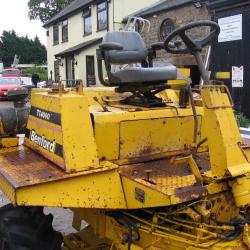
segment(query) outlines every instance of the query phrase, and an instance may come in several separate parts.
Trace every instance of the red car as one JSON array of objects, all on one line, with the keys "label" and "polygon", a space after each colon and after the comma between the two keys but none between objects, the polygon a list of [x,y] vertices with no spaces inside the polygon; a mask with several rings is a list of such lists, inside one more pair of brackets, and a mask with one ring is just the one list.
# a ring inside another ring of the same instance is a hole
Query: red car
[{"label": "red car", "polygon": [[14,68],[5,68],[7,69],[3,69],[2,72],[2,76],[5,77],[20,77],[21,73],[22,72],[18,69]]},{"label": "red car", "polygon": [[3,99],[7,99],[7,92],[11,89],[18,87],[22,87],[23,85],[23,83],[20,77],[1,77],[0,80],[0,98]]}]

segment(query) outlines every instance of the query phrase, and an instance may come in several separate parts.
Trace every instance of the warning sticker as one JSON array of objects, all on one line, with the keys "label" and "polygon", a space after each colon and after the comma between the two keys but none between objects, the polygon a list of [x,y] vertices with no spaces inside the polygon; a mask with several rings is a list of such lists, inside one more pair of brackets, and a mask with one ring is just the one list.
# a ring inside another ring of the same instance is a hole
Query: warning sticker
[{"label": "warning sticker", "polygon": [[238,40],[242,40],[242,14],[238,14],[240,15],[231,16],[223,18],[218,19],[218,23],[220,27],[221,31],[218,40],[219,44],[221,42],[235,41]]},{"label": "warning sticker", "polygon": [[239,67],[235,66],[232,66],[232,87],[243,87],[244,70],[244,67],[243,66]]}]

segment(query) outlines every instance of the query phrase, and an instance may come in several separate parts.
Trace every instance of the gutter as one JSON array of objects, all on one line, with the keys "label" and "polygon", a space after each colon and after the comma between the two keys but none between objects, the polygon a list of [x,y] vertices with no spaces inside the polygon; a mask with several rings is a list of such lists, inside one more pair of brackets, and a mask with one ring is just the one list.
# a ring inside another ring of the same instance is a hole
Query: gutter
[{"label": "gutter", "polygon": [[[81,12],[83,9],[93,4],[95,4],[99,2],[101,0],[94,0],[86,4],[84,4],[81,6],[71,11],[66,14],[55,19],[51,21],[55,16],[60,14],[60,12],[58,13],[43,25],[43,28],[46,28],[54,24],[64,20],[65,19],[70,17]],[[61,11],[63,11],[62,9]]]},{"label": "gutter", "polygon": [[250,1],[248,0],[210,0],[208,4],[207,5],[208,9],[213,10],[213,9],[226,8],[231,9],[235,7],[236,6],[240,6],[249,5],[250,3]]}]

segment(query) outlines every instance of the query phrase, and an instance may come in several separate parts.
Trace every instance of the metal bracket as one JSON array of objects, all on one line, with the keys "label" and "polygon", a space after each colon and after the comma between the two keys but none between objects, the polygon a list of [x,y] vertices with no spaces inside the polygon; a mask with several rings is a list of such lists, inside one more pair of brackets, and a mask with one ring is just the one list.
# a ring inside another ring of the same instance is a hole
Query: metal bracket
[{"label": "metal bracket", "polygon": [[227,86],[223,85],[205,85],[202,87],[202,91],[204,89],[209,89],[209,90],[213,89],[217,90],[219,89],[221,93],[223,89],[224,90],[228,97],[230,104],[231,105],[209,105],[207,101],[206,102],[206,98],[203,98],[204,105],[205,105],[207,109],[211,109],[226,108],[232,108],[233,106],[233,101],[229,90]]},{"label": "metal bracket", "polygon": [[192,156],[193,155],[188,155],[190,156],[183,157],[172,159],[172,162],[175,164],[188,163],[191,170],[195,177],[196,181],[197,184],[199,185],[203,185],[203,181],[202,176],[198,167],[195,161]]}]

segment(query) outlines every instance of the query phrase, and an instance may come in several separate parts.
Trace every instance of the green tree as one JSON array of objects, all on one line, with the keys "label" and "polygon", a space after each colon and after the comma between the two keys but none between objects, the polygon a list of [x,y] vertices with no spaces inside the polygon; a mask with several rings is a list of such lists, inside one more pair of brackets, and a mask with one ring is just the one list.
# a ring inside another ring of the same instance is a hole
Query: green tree
[{"label": "green tree", "polygon": [[32,19],[38,19],[42,21],[43,23],[47,22],[50,18],[59,12],[66,6],[72,2],[74,0],[29,0],[28,4],[29,10],[29,18]]},{"label": "green tree", "polygon": [[5,66],[10,66],[13,61],[15,54],[16,54],[20,51],[19,44],[19,40],[17,34],[13,30],[11,31],[3,31],[2,35],[0,38],[0,57],[2,60]]},{"label": "green tree", "polygon": [[33,39],[29,39],[27,36],[23,37],[18,36],[15,32],[16,31],[11,30],[13,31],[4,31],[0,37],[0,57],[2,60],[5,66],[6,67],[11,65],[13,61],[15,55],[17,55],[20,60],[19,63],[32,64],[40,64],[45,63],[47,59],[47,55],[46,48],[44,45],[42,45],[38,37],[36,37]]}]

